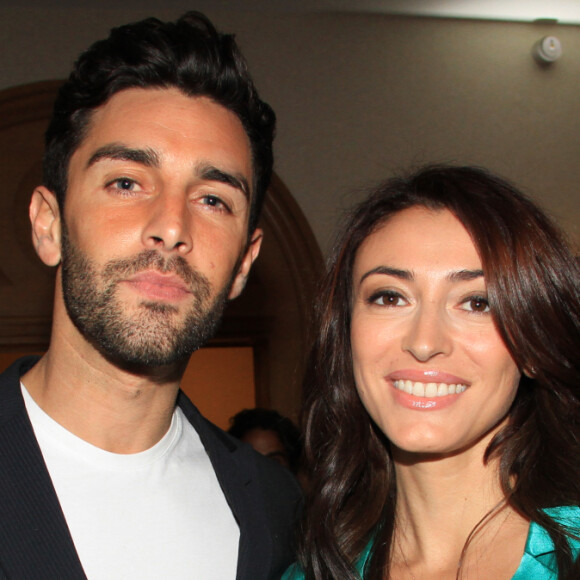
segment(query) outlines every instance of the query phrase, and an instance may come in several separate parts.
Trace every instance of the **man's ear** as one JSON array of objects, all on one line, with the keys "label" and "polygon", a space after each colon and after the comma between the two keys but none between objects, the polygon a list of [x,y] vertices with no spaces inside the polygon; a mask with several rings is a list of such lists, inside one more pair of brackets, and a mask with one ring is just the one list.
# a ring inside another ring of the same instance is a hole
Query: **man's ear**
[{"label": "man's ear", "polygon": [[61,218],[58,204],[55,194],[43,186],[39,186],[33,192],[29,209],[29,213],[32,229],[32,237],[34,246],[38,255],[45,264],[51,266],[55,266],[59,264],[61,259]]},{"label": "man's ear", "polygon": [[257,227],[252,234],[245,254],[242,260],[232,286],[228,297],[230,300],[239,296],[244,288],[252,265],[255,260],[258,256],[260,250],[263,237],[263,230]]}]

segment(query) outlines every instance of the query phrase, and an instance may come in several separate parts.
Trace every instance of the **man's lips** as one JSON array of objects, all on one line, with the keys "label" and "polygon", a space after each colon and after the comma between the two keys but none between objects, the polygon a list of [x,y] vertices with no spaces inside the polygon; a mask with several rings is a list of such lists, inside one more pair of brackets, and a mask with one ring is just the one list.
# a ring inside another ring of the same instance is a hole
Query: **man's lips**
[{"label": "man's lips", "polygon": [[191,293],[183,279],[173,274],[163,274],[158,272],[149,271],[138,273],[123,281],[141,294],[153,299],[172,300],[177,300],[182,298]]}]

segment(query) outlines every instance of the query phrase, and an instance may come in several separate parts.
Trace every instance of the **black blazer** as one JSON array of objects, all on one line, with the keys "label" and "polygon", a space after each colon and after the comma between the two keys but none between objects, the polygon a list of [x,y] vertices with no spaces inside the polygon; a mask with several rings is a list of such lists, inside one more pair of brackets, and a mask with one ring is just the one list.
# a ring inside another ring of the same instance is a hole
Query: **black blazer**
[{"label": "black blazer", "polygon": [[[19,384],[20,376],[35,364],[39,357],[26,357],[16,362],[0,376],[0,579],[33,580],[82,580],[86,578],[25,408]],[[178,404],[201,438],[229,504],[240,528],[237,580],[278,580],[285,568],[293,559],[293,526],[301,501],[299,487],[289,472],[271,460],[258,455],[248,446],[233,439],[204,418],[181,391],[178,397]]]}]

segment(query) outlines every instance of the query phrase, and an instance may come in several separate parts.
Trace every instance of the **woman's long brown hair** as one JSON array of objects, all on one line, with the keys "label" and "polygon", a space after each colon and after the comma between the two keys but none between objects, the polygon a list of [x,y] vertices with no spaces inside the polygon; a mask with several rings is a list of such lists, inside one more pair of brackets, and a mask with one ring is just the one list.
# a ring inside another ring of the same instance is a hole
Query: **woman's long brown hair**
[{"label": "woman's long brown hair", "polygon": [[450,210],[468,230],[481,258],[494,322],[505,344],[523,374],[507,425],[491,442],[484,458],[499,457],[500,481],[508,504],[523,516],[547,529],[555,545],[560,579],[580,579],[580,562],[573,563],[567,537],[579,531],[566,529],[546,515],[543,508],[580,505],[580,269],[557,227],[537,206],[508,183],[481,169],[469,167],[430,166],[406,178],[393,179],[380,184],[368,199],[355,208],[342,227],[329,260],[327,276],[322,285],[316,311],[316,329],[304,382],[303,420],[306,461],[312,476],[301,537],[300,562],[308,580],[358,580],[354,563],[366,545],[372,542],[372,555],[365,569],[365,580],[379,580],[388,577],[397,493],[393,464],[389,452],[389,442],[371,420],[358,398],[353,378],[350,338],[351,285],[354,261],[360,244],[397,212],[413,206]]}]

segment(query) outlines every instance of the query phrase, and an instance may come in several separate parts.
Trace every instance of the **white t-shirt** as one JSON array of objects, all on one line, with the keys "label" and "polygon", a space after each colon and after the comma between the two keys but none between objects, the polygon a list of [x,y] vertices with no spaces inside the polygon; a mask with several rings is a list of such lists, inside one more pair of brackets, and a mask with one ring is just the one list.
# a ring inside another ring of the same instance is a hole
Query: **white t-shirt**
[{"label": "white t-shirt", "polygon": [[111,453],[94,446],[70,433],[43,411],[21,384],[26,407],[83,567],[89,580],[134,580],[186,579],[221,580],[234,579],[236,574],[239,538],[239,529],[224,496],[208,457],[196,431],[178,408],[174,412],[170,428],[164,437],[153,447],[141,453],[125,455]]}]

